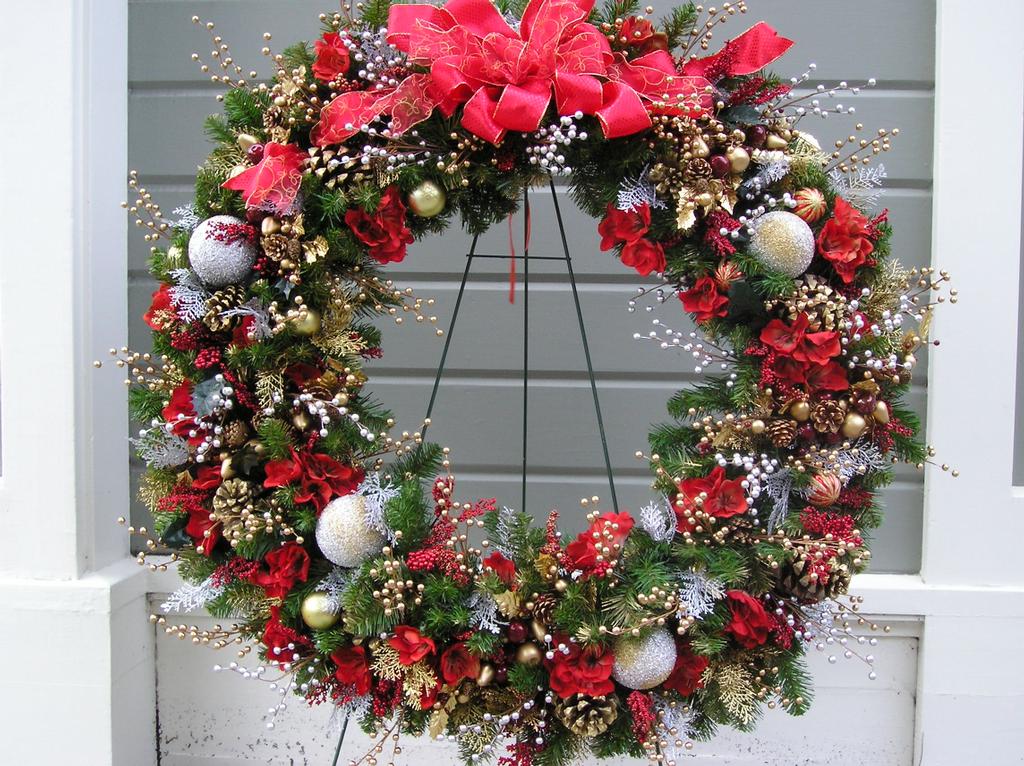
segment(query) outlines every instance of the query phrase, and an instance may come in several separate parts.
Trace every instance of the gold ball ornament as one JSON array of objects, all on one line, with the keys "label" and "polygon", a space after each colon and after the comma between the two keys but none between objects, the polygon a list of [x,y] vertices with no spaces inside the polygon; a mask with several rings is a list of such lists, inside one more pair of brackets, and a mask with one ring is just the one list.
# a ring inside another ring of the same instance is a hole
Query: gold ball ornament
[{"label": "gold ball ornament", "polygon": [[531,632],[536,640],[543,643],[545,641],[545,637],[548,631],[545,625],[539,619],[532,619],[530,625]]},{"label": "gold ball ornament", "polygon": [[675,640],[670,631],[664,628],[658,628],[639,638],[623,636],[616,641],[613,649],[615,658],[613,677],[617,682],[629,689],[642,690],[654,688],[663,682],[670,676],[675,665],[677,654]]},{"label": "gold ball ornament", "polygon": [[535,666],[540,664],[542,659],[542,652],[536,644],[528,642],[523,644],[517,649],[515,659],[518,664],[530,666]]},{"label": "gold ball ornament", "polygon": [[476,679],[476,684],[481,687],[489,686],[494,680],[495,676],[495,670],[494,666],[488,663],[483,663]]},{"label": "gold ball ornament", "polygon": [[293,426],[301,431],[304,431],[310,427],[312,421],[309,415],[306,411],[302,410],[295,413],[292,417],[292,422]]},{"label": "gold ball ornament", "polygon": [[811,409],[809,402],[802,400],[792,404],[789,409],[789,413],[797,422],[806,422],[810,417]]},{"label": "gold ball ornament", "polygon": [[756,419],[751,422],[750,426],[752,433],[759,435],[764,433],[766,429],[766,425],[764,421],[760,419]]},{"label": "gold ball ornament", "polygon": [[814,256],[815,246],[814,234],[807,223],[797,215],[786,211],[773,211],[764,214],[753,220],[748,226],[751,232],[750,239],[750,250],[758,261],[767,268],[793,278],[802,275],[810,265]]},{"label": "gold ball ornament", "polygon": [[338,620],[340,615],[338,610],[334,609],[327,594],[323,592],[312,592],[303,599],[300,608],[300,613],[304,623],[313,630],[326,630],[333,626]]},{"label": "gold ball ornament", "polygon": [[884,425],[888,424],[890,421],[890,414],[888,405],[882,401],[878,401],[875,406],[872,415],[873,419],[878,423]]},{"label": "gold ball ornament", "polygon": [[294,331],[301,335],[308,336],[314,335],[320,331],[322,324],[321,316],[319,312],[310,308],[306,308],[297,318],[291,321],[292,327]]},{"label": "gold ball ornament", "polygon": [[272,216],[266,216],[261,223],[261,232],[263,236],[268,236],[279,233],[282,227],[282,223]]},{"label": "gold ball ornament", "polygon": [[817,188],[804,188],[797,191],[793,196],[795,205],[792,209],[793,213],[808,223],[813,223],[821,219],[827,210],[827,203],[823,193]]},{"label": "gold ball ornament", "polygon": [[223,480],[227,480],[236,477],[236,471],[233,465],[233,457],[229,457],[221,462],[220,472]]},{"label": "gold ball ornament", "polygon": [[732,172],[737,173],[743,173],[748,167],[751,160],[749,153],[742,147],[730,147],[726,152],[726,156],[729,161]]},{"label": "gold ball ornament", "polygon": [[430,218],[438,215],[443,212],[446,202],[446,194],[440,186],[431,181],[424,181],[408,194],[407,199],[409,206],[418,217]]},{"label": "gold ball ornament", "polygon": [[855,412],[851,412],[846,415],[842,425],[842,433],[844,437],[852,439],[858,438],[864,434],[867,429],[868,424],[866,418]]}]

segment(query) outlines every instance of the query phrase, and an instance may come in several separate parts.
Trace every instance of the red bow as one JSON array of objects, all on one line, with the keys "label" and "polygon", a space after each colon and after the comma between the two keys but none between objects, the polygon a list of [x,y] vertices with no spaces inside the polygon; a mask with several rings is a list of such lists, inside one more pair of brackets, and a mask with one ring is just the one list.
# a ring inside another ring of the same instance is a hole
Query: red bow
[{"label": "red bow", "polygon": [[464,104],[462,126],[494,144],[500,141],[507,130],[526,132],[537,129],[554,93],[558,114],[569,115],[578,112],[594,115],[603,102],[601,79],[605,74],[605,55],[611,51],[606,37],[586,20],[594,0],[529,0],[518,31],[512,28],[488,0],[451,0],[442,8],[426,5],[393,5],[390,11],[388,41],[409,55],[412,62],[430,66],[431,82],[429,88],[443,114],[450,116],[458,106]]}]

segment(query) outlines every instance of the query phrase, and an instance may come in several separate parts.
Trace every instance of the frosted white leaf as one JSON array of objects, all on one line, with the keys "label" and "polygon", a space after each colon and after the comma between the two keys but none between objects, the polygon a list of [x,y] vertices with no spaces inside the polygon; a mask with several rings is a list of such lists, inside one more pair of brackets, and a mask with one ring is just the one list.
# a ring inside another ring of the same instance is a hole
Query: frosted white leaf
[{"label": "frosted white leaf", "polygon": [[[886,469],[890,463],[878,447],[868,441],[858,441],[848,449],[840,449],[834,455],[830,453],[827,467],[839,476],[844,486],[855,477]],[[811,491],[809,487],[802,490],[801,494],[805,496]]]},{"label": "frosted white leaf", "polygon": [[372,472],[366,476],[356,491],[366,500],[366,506],[364,520],[368,527],[381,533],[394,544],[397,540],[394,532],[387,523],[385,519],[385,511],[389,502],[400,494],[400,491],[389,482],[382,486],[380,473]]},{"label": "frosted white leaf", "polygon": [[166,431],[161,424],[141,432],[139,437],[128,440],[134,447],[139,457],[150,466],[158,468],[169,468],[181,465],[187,462],[190,454],[187,441],[178,435]]},{"label": "frosted white leaf", "polygon": [[714,609],[714,605],[725,596],[726,588],[722,581],[709,577],[700,571],[690,571],[682,574],[679,579],[680,583],[678,594],[680,605],[678,612],[680,617],[688,616],[698,620],[710,613]]},{"label": "frosted white leaf", "polygon": [[517,553],[513,546],[512,540],[516,526],[516,511],[506,506],[498,512],[498,518],[492,542],[492,548],[508,559],[514,559]]},{"label": "frosted white leaf", "polygon": [[881,194],[881,188],[888,174],[883,163],[871,166],[861,166],[851,173],[843,173],[838,168],[831,171],[829,175],[836,193],[852,204],[863,209],[876,207]]},{"label": "frosted white leaf", "polygon": [[315,586],[316,591],[326,593],[328,598],[328,607],[333,610],[340,610],[342,606],[342,601],[347,590],[354,584],[358,570],[336,567]]},{"label": "frosted white leaf", "polygon": [[793,475],[788,468],[782,468],[762,477],[761,484],[762,489],[772,502],[772,509],[767,522],[767,530],[770,534],[779,526],[788,514],[789,510],[789,498],[792,488]]},{"label": "frosted white leaf", "polygon": [[256,341],[271,337],[272,331],[269,313],[258,299],[254,298],[240,306],[220,312],[220,317],[252,317],[254,321],[248,331]]},{"label": "frosted white leaf", "polygon": [[672,540],[675,534],[677,526],[677,520],[674,512],[666,500],[662,498],[643,507],[640,512],[640,527],[656,542],[668,542]]},{"label": "frosted white leaf", "polygon": [[183,585],[168,597],[167,601],[161,604],[161,610],[166,613],[186,613],[200,610],[223,593],[224,586],[214,584],[212,576],[197,584],[188,583]]},{"label": "frosted white leaf", "polygon": [[470,625],[478,630],[490,632],[494,634],[500,634],[503,626],[508,623],[501,620],[498,611],[498,604],[490,594],[477,591],[472,594],[468,603],[471,615],[470,620]]},{"label": "frosted white leaf", "polygon": [[657,197],[655,186],[648,180],[646,167],[637,179],[623,179],[618,190],[616,207],[622,211],[631,212],[641,207],[645,204],[653,208],[666,208],[665,202]]},{"label": "frosted white leaf", "polygon": [[170,300],[181,320],[185,323],[201,320],[207,311],[206,303],[210,295],[209,291],[204,287],[196,274],[189,269],[174,269],[170,274],[175,284],[169,291]]},{"label": "frosted white leaf", "polygon": [[191,232],[198,226],[201,220],[195,208],[193,202],[173,209],[173,215],[177,216],[177,219],[171,222],[171,226],[176,229]]}]

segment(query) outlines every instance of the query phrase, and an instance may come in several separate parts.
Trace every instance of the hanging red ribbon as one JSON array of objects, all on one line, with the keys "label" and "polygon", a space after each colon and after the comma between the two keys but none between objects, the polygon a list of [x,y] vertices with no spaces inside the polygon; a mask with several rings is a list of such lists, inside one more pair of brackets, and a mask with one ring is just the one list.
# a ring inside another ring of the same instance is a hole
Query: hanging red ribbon
[{"label": "hanging red ribbon", "polygon": [[779,35],[771,26],[764,22],[759,22],[736,38],[725,43],[722,49],[717,53],[707,57],[687,61],[681,68],[682,75],[703,77],[714,82],[725,77],[750,74],[760,70],[780,57],[793,45],[793,41]]}]

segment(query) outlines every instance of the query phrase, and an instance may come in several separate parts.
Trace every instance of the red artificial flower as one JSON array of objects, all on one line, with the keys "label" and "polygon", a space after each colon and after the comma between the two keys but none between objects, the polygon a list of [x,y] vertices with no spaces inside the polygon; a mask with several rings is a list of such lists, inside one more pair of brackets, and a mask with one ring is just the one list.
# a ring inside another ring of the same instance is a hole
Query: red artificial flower
[{"label": "red artificial flower", "polygon": [[178,319],[171,299],[170,288],[167,284],[162,284],[152,295],[151,304],[143,318],[147,325],[155,331],[163,331],[167,329]]},{"label": "red artificial flower", "polygon": [[342,38],[337,32],[328,32],[314,44],[315,52],[315,61],[312,67],[312,71],[315,77],[321,81],[327,83],[334,81],[347,72],[350,64],[350,58],[349,51]]},{"label": "red artificial flower", "polygon": [[637,48],[640,54],[645,54],[657,50],[669,51],[668,38],[665,33],[656,31],[653,24],[647,18],[636,16],[629,16],[622,24],[620,35],[626,39],[626,44]]},{"label": "red artificial flower", "polygon": [[189,507],[189,518],[184,530],[197,544],[204,556],[210,556],[221,538],[220,523],[211,520],[209,509],[201,506]]},{"label": "red artificial flower", "polygon": [[602,251],[610,250],[619,244],[626,244],[635,242],[644,236],[649,229],[651,220],[650,207],[646,202],[631,211],[622,211],[612,204],[608,204],[605,215],[598,227],[598,231],[602,238],[599,246]]},{"label": "red artificial flower", "polygon": [[760,340],[775,351],[785,355],[792,355],[797,348],[803,341],[809,322],[807,315],[802,311],[790,326],[779,319],[773,319],[763,328],[760,334]]},{"label": "red artificial flower", "polygon": [[793,358],[799,361],[817,365],[825,365],[834,357],[839,355],[841,351],[841,346],[838,332],[830,331],[824,331],[805,334],[801,343],[793,352]]},{"label": "red artificial flower", "polygon": [[335,678],[344,685],[353,687],[355,692],[359,696],[365,695],[370,691],[372,680],[366,649],[362,646],[348,646],[337,649],[331,653],[331,660],[336,664]]},{"label": "red artificial flower", "polygon": [[845,391],[849,386],[846,370],[842,365],[833,360],[824,365],[810,367],[806,372],[805,380],[808,392],[827,391]]},{"label": "red artificial flower", "polygon": [[771,368],[773,372],[783,384],[791,388],[797,385],[805,385],[807,381],[807,366],[791,357],[785,356],[776,356]]},{"label": "red artificial flower", "polygon": [[741,646],[747,649],[752,649],[764,644],[768,639],[769,634],[775,626],[775,622],[764,608],[759,600],[742,591],[733,590],[726,593],[726,597],[732,617],[731,621],[725,628],[725,632],[730,634]]},{"label": "red artificial flower", "polygon": [[280,608],[276,606],[270,608],[271,615],[264,630],[261,640],[267,650],[266,655],[268,661],[273,662],[282,667],[287,663],[294,661],[294,655],[309,647],[309,641],[293,629],[283,624],[280,620]]},{"label": "red artificial flower", "polygon": [[[684,509],[692,511],[697,507],[696,500],[703,494],[701,510],[711,516],[718,518],[728,518],[747,512],[748,506],[742,484],[743,478],[729,480],[725,478],[725,469],[717,465],[707,477],[686,479],[678,483],[679,496],[684,502]],[[687,527],[691,521],[677,507],[676,511],[680,531]]]},{"label": "red artificial flower", "polygon": [[217,465],[203,465],[197,469],[196,476],[192,481],[192,488],[200,490],[208,490],[217,488],[222,482],[221,466]]},{"label": "red artificial flower", "polygon": [[240,348],[244,348],[255,343],[254,339],[250,337],[249,332],[255,324],[255,318],[252,316],[244,316],[233,329],[232,334],[232,344]]},{"label": "red artificial flower", "polygon": [[474,679],[480,674],[480,659],[469,652],[464,642],[458,642],[449,647],[440,657],[440,669],[444,680],[449,686],[453,686],[465,678]]},{"label": "red artificial flower", "polygon": [[647,276],[653,272],[663,272],[666,267],[665,253],[661,244],[645,238],[640,238],[635,241],[626,243],[623,247],[621,255],[621,260],[624,265],[634,268],[640,275]]},{"label": "red artificial flower", "polygon": [[258,163],[223,183],[221,187],[242,192],[247,207],[277,214],[288,214],[293,207],[301,185],[304,164],[307,157],[306,153],[295,144],[281,144],[270,142],[264,145],[263,157]]},{"label": "red artificial flower", "polygon": [[495,551],[487,558],[483,562],[485,569],[493,570],[499,579],[507,586],[511,587],[514,581],[516,574],[516,570],[514,562],[508,559],[499,552]]},{"label": "red artificial flower", "polygon": [[692,288],[679,293],[679,298],[685,310],[694,315],[694,320],[700,324],[713,318],[726,316],[728,312],[728,298],[719,292],[717,284],[713,278],[707,276],[699,278]]},{"label": "red artificial flower", "polygon": [[345,496],[354,492],[365,476],[361,468],[347,466],[322,453],[305,452],[299,453],[292,449],[290,458],[270,462],[265,467],[266,478],[263,486],[270,488],[290,485],[299,480],[303,491],[296,493],[294,499],[300,503],[312,503],[319,514],[332,498]]},{"label": "red artificial flower", "polygon": [[431,709],[437,700],[440,692],[442,688],[442,684],[439,680],[434,686],[428,689],[424,689],[421,693],[420,700],[420,706],[421,710],[427,710]]},{"label": "red artificial flower", "polygon": [[553,660],[545,661],[549,669],[549,687],[564,700],[576,693],[594,696],[609,694],[614,691],[614,684],[611,679],[614,666],[614,654],[595,646],[581,649],[579,645],[562,638],[555,641],[556,645],[563,642],[568,648],[568,654],[556,649]]},{"label": "red artificial flower", "polygon": [[855,280],[856,270],[867,262],[874,249],[872,239],[873,229],[867,217],[841,197],[836,197],[832,217],[824,225],[819,233],[817,240],[818,249],[822,256],[832,264],[836,272],[843,281],[848,284]]},{"label": "red artificial flower", "polygon": [[677,641],[677,658],[672,672],[663,684],[665,688],[673,690],[685,697],[690,695],[695,691],[703,687],[702,675],[709,663],[708,658],[694,653],[691,648],[689,641]]},{"label": "red artificial flower", "polygon": [[[571,543],[567,546],[564,555],[564,565],[571,570],[581,570],[585,576],[605,574],[610,565],[610,559],[615,559],[633,526],[633,520],[628,512],[617,513],[607,512],[596,519],[587,530],[583,532]],[[599,553],[603,557],[599,562],[598,558]],[[607,548],[607,554],[600,549]]]},{"label": "red artificial flower", "polygon": [[174,434],[187,439],[193,444],[201,442],[203,437],[199,435],[189,438],[189,432],[196,428],[196,415],[192,398],[193,388],[191,381],[185,380],[175,388],[166,406],[162,409],[161,413],[166,422],[172,425],[172,430]]},{"label": "red artificial flower", "polygon": [[371,214],[360,208],[350,209],[345,215],[345,221],[359,241],[367,246],[370,256],[381,263],[396,262],[402,261],[406,254],[406,246],[414,240],[411,231],[406,225],[405,213],[406,209],[397,186],[393,185],[387,188],[381,198],[376,211]]},{"label": "red artificial flower", "polygon": [[389,645],[398,652],[401,665],[411,665],[436,652],[436,646],[433,640],[420,634],[419,630],[410,626],[400,625],[395,628],[395,635],[388,640]]},{"label": "red artificial flower", "polygon": [[297,543],[289,542],[268,553],[250,578],[252,582],[262,587],[269,598],[284,598],[297,583],[307,581],[311,560],[305,549]]}]

